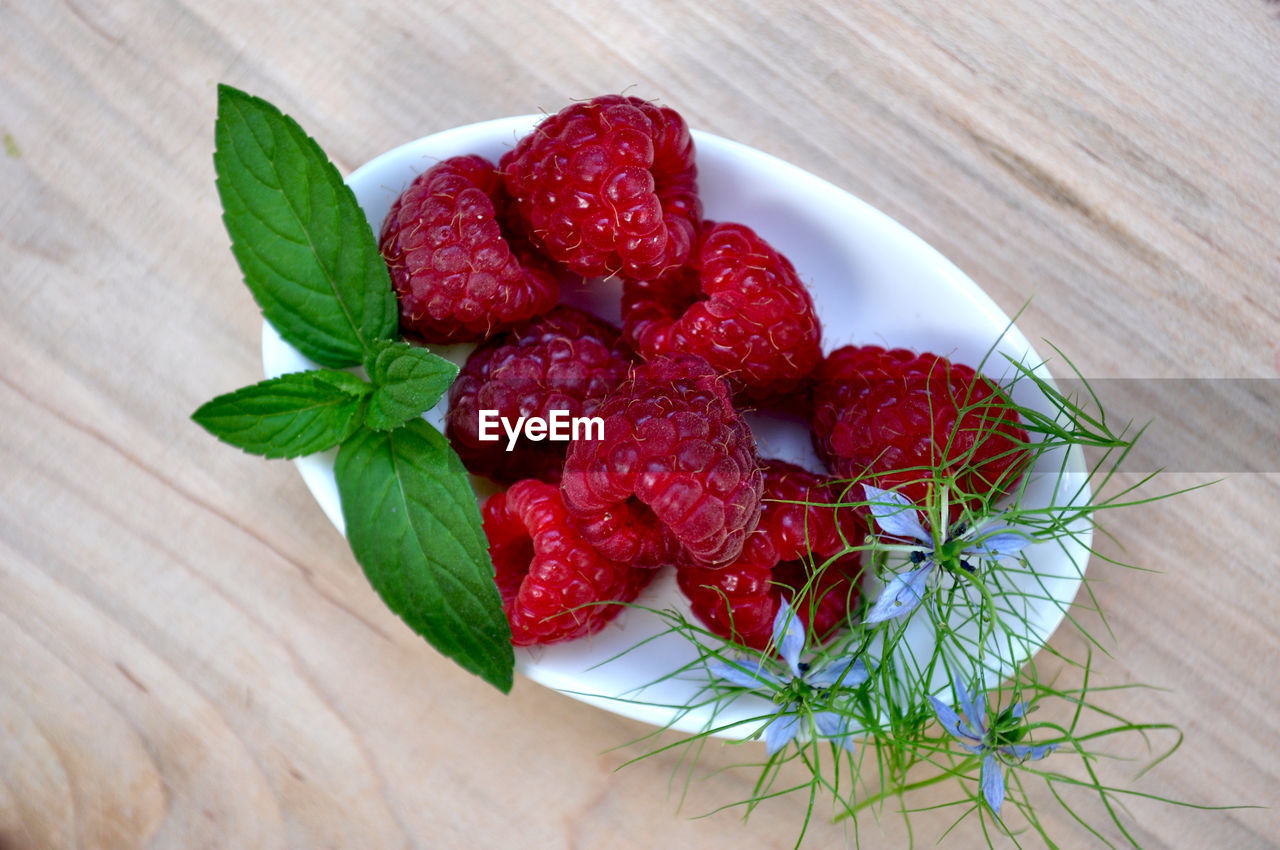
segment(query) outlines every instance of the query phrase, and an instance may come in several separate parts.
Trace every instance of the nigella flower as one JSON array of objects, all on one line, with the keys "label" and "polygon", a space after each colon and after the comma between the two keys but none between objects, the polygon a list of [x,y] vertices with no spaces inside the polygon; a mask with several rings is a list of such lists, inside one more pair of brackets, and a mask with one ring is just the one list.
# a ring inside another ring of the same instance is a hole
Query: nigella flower
[{"label": "nigella flower", "polygon": [[853,688],[866,681],[870,674],[863,662],[851,656],[833,659],[815,668],[800,659],[806,640],[804,626],[791,606],[784,598],[774,619],[772,643],[785,663],[785,668],[763,655],[758,658],[711,662],[709,669],[713,675],[734,685],[768,693],[776,703],[775,715],[765,727],[766,750],[770,756],[782,749],[800,734],[802,717],[810,716],[819,734],[837,742],[851,753],[854,745],[846,716],[831,710],[801,711],[804,706],[829,705],[830,689],[836,686]]},{"label": "nigella flower", "polygon": [[923,526],[915,506],[901,494],[864,484],[863,488],[880,535],[911,542],[889,548],[909,551],[913,568],[894,576],[886,585],[880,597],[864,618],[865,623],[871,624],[906,616],[923,601],[930,580],[941,566],[959,568],[971,573],[976,570],[969,558],[995,558],[1018,553],[1029,541],[1025,536],[1006,527],[985,533],[982,529],[994,523],[994,517],[980,527],[968,528],[962,523],[951,529],[946,539],[938,546],[933,534]]},{"label": "nigella flower", "polygon": [[1055,749],[1057,744],[1031,745],[1018,743],[1027,730],[1024,720],[1026,709],[1025,702],[1018,702],[1000,714],[992,728],[987,727],[984,695],[971,696],[963,682],[957,678],[953,684],[963,717],[953,708],[935,697],[929,696],[937,718],[944,728],[971,753],[982,757],[980,783],[984,798],[994,814],[998,817],[1005,795],[1005,785],[1002,762],[1013,759],[1020,761],[1043,759]]}]

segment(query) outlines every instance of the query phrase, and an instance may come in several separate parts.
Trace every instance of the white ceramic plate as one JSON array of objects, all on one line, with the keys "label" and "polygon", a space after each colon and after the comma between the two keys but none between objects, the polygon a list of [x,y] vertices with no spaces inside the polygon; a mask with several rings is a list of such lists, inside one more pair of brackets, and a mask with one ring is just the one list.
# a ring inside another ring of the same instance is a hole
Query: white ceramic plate
[{"label": "white ceramic plate", "polygon": [[[851,343],[929,350],[975,366],[990,348],[1032,365],[1041,361],[1023,335],[977,285],[937,251],[891,218],[828,182],[768,154],[710,134],[695,132],[700,190],[707,218],[747,223],[791,259],[811,291],[823,325],[825,351]],[[613,662],[604,662],[666,629],[659,617],[632,609],[598,635],[559,646],[517,650],[517,669],[528,678],[618,714],[688,732],[701,731],[709,719],[707,712],[678,713],[663,705],[685,705],[698,690],[698,683],[673,679],[636,692],[695,657],[693,648],[679,636],[665,635]],[[495,161],[537,122],[539,116],[520,116],[459,127],[399,147],[358,168],[348,179],[376,234],[393,200],[418,173],[450,155],[479,154]],[[1077,537],[1062,546],[1041,544],[1026,550],[1037,574],[1027,578],[1027,592],[1040,597],[1026,612],[1033,631],[1026,655],[1043,644],[1059,625],[1081,582],[1092,533],[1083,527]],[[1066,487],[1061,486],[1062,457],[1043,456],[1034,471],[1027,501],[1048,505],[1056,487],[1083,502],[1089,497],[1083,458],[1076,449],[1067,458]],[[805,431],[796,425],[757,416],[751,421],[763,456],[781,457],[820,471]],[[297,460],[304,481],[339,531],[344,530],[333,467],[335,451]],[[267,377],[316,367],[264,324],[263,357]],[[562,298],[614,322],[619,322],[619,285],[606,283]],[[689,612],[669,571],[647,589],[639,604]],[[717,725],[769,712],[769,702],[749,696],[716,716]],[[913,619],[909,641],[926,657],[933,638],[921,617]],[[1019,403],[1045,410],[1044,399],[1022,386],[1014,395]],[[1025,657],[1005,658],[1005,670],[990,670],[987,685],[992,686]],[[441,352],[462,363],[470,346],[455,346]],[[427,414],[431,423],[443,427],[444,404]],[[988,364],[1005,363],[997,354]]]}]

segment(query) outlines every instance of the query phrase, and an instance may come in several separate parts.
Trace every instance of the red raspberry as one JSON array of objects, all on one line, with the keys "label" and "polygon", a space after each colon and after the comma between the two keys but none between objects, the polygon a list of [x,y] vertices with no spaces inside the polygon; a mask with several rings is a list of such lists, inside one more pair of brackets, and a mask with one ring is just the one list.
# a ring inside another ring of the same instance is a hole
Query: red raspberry
[{"label": "red raspberry", "polygon": [[631,602],[655,573],[636,569],[601,556],[577,534],[571,523],[555,485],[527,479],[486,500],[482,508],[483,523],[495,569],[495,575],[515,645],[547,644],[569,640],[599,631],[622,610],[623,605],[598,603]]},{"label": "red raspberry", "polygon": [[[782,598],[792,601],[808,631],[821,639],[841,625],[858,598],[860,555],[853,551],[828,564],[814,581],[814,568],[822,566],[828,558],[862,544],[866,530],[865,518],[851,511],[836,511],[839,492],[833,492],[826,478],[779,460],[764,461],[765,496],[759,525],[748,538],[741,557],[729,567],[714,569],[681,566],[677,571],[678,585],[689,599],[695,616],[713,633],[761,651],[771,642],[773,622]],[[800,602],[794,602],[798,591],[805,591]]]},{"label": "red raspberry", "polygon": [[592,417],[605,396],[626,377],[633,357],[615,327],[578,309],[562,305],[543,316],[494,338],[473,351],[450,390],[446,432],[452,445],[470,471],[508,482],[530,477],[554,483],[559,481],[568,443],[548,440],[536,442],[520,437],[513,451],[507,451],[508,439],[504,430],[497,442],[479,440],[479,411],[493,410],[514,424],[522,415],[548,418],[552,410],[565,411],[568,417]]},{"label": "red raspberry", "polygon": [[652,281],[625,281],[623,293],[624,331],[628,339],[644,357],[688,351],[702,356],[730,380],[740,401],[766,402],[795,391],[822,359],[820,326],[810,294],[790,262],[746,225],[731,223],[704,224],[687,266]]},{"label": "red raspberry", "polygon": [[739,413],[731,406],[728,385],[698,356],[661,357],[637,367],[596,412],[604,421],[604,440],[576,440],[569,445],[561,485],[566,505],[587,540],[607,557],[644,568],[685,561],[711,566],[729,563],[740,556],[744,542],[759,520],[763,480],[752,434]]},{"label": "red raspberry", "polygon": [[499,330],[549,310],[558,299],[558,281],[547,265],[523,244],[506,239],[498,221],[505,205],[494,165],[479,156],[460,156],[442,161],[417,177],[393,204],[383,224],[379,244],[399,300],[401,328],[432,344],[482,340]]},{"label": "red raspberry", "polygon": [[930,353],[916,354],[906,350],[847,346],[832,353],[815,373],[812,427],[815,448],[836,475],[852,479],[867,476],[866,481],[884,489],[894,489],[923,507],[934,479],[932,469],[941,465],[944,476],[953,476],[951,521],[958,518],[964,507],[980,512],[994,498],[1010,489],[1021,474],[1026,458],[1026,432],[1018,426],[1017,415],[999,389],[971,368]]},{"label": "red raspberry", "polygon": [[609,95],[572,105],[544,120],[499,161],[514,211],[532,242],[573,272],[588,277],[619,273],[631,278],[650,278],[686,262],[702,208],[697,196],[693,140],[684,121],[676,112],[633,97]]}]

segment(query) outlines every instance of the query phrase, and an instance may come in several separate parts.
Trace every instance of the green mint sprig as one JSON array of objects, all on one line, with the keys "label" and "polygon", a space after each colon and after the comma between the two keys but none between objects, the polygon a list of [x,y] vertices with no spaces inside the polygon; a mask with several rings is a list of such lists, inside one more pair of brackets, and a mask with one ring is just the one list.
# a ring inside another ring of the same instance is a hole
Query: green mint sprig
[{"label": "green mint sprig", "polygon": [[458,373],[458,367],[449,361],[429,353],[425,349],[404,343],[381,340],[375,344],[375,351],[366,362],[366,369],[376,388],[371,397],[365,423],[377,430],[392,430],[421,415],[423,411],[431,408],[449,388]]},{"label": "green mint sprig", "polygon": [[329,370],[314,370],[283,375],[218,397],[202,405],[192,416],[194,421],[221,439],[250,453],[270,458],[293,458],[330,449],[350,437],[366,418],[373,386],[348,372]]},{"label": "green mint sprig", "polygon": [[388,272],[357,201],[321,148],[296,122],[265,101],[225,85],[220,86],[214,160],[225,223],[246,283],[265,315],[283,338],[306,356],[322,365],[337,368],[359,364],[371,353],[376,340],[393,338],[397,330],[397,307]]},{"label": "green mint sprig", "polygon": [[[321,149],[295,122],[266,101],[220,84],[214,161],[226,226],[246,284],[268,320],[288,343],[328,369],[288,374],[223,395],[201,406],[191,417],[213,435],[248,452],[270,458],[292,458],[340,446],[335,471],[349,543],[371,584],[390,608],[438,650],[505,693],[513,684],[514,656],[476,501],[465,470],[443,437],[421,417],[445,394],[458,372],[456,365],[422,348],[397,340],[397,306],[386,267],[359,202]],[[363,364],[368,380],[341,369]]]},{"label": "green mint sprig", "polygon": [[[335,469],[349,541],[356,557],[388,606],[442,653],[458,661],[504,691],[511,687],[513,656],[509,626],[501,607],[475,497],[461,462],[438,431],[422,419],[416,419],[390,432],[362,428],[339,449]],[[484,563],[484,573],[474,567]]]}]

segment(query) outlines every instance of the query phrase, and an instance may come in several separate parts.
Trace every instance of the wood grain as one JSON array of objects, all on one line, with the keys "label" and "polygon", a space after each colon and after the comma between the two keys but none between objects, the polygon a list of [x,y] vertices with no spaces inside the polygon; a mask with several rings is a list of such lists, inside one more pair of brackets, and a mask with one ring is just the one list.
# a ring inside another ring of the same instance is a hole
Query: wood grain
[{"label": "wood grain", "polygon": [[[712,4],[547,2],[273,4],[8,0],[0,5],[0,295],[0,848],[789,846],[803,799],[771,801],[744,826],[731,811],[700,821],[688,817],[748,794],[749,775],[714,772],[740,758],[736,750],[710,746],[682,811],[668,785],[677,757],[665,754],[618,771],[647,729],[522,681],[504,698],[436,655],[383,608],[290,465],[247,458],[213,441],[186,418],[201,401],[260,376],[258,314],[240,282],[220,221],[211,161],[216,82],[225,81],[279,103],[315,135],[345,171],[403,141],[466,122],[563,106],[569,99],[622,89],[675,106],[695,125],[780,155],[863,197],[913,229],[961,266],[1010,313],[1029,303],[1019,326],[1062,345],[1088,377],[1277,377],[1280,366],[1280,7],[1258,0],[1199,3],[901,2]],[[1131,511],[1113,530],[1127,559],[1161,574],[1094,569],[1095,592],[1109,616],[1116,654],[1097,663],[1102,680],[1164,685],[1115,702],[1128,715],[1177,723],[1187,734],[1180,752],[1133,787],[1198,803],[1274,804],[1280,778],[1278,469]],[[1203,812],[1132,801],[1133,834],[1151,847],[1270,847],[1280,826],[1272,810]],[[903,843],[903,824],[891,806],[859,832],[867,846]],[[918,814],[915,838],[930,843],[955,817],[947,810]],[[1066,848],[1097,843],[1060,813],[1047,820]],[[805,844],[835,846],[853,837],[818,820]],[[1204,427],[1212,413],[1189,405],[1170,426]],[[970,847],[981,837],[968,825],[950,843]],[[1054,645],[1081,652],[1080,637],[1063,632]],[[1185,474],[1164,482],[1173,488],[1215,477]]]}]

